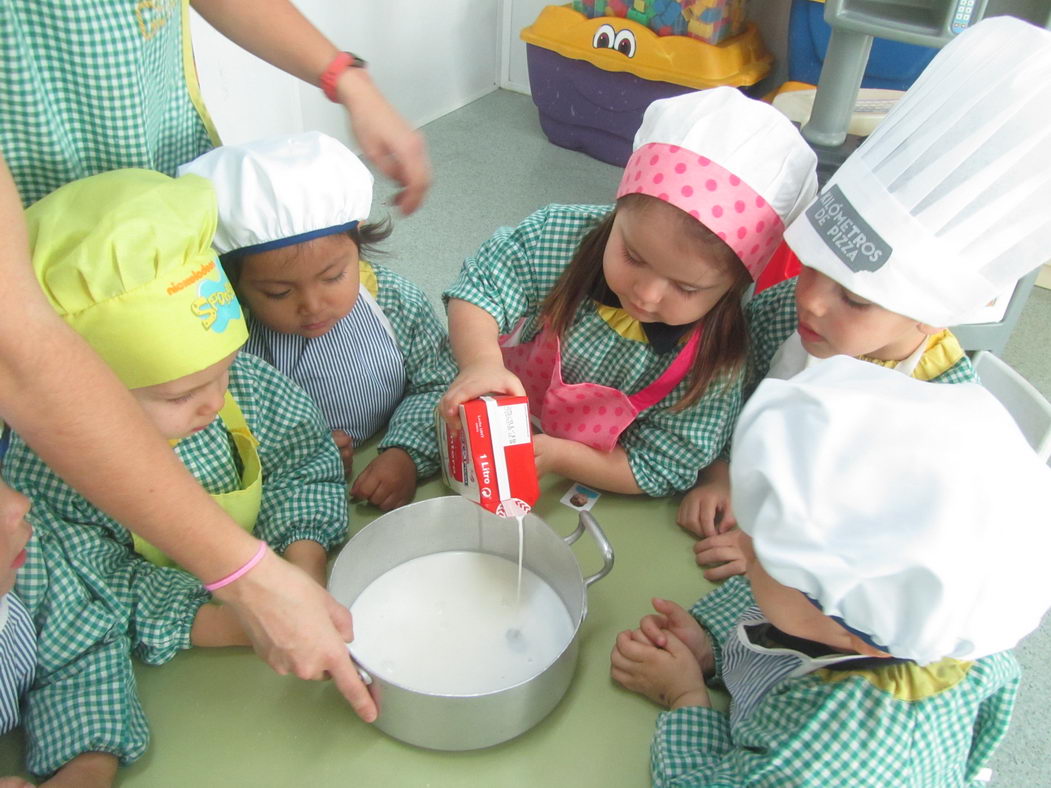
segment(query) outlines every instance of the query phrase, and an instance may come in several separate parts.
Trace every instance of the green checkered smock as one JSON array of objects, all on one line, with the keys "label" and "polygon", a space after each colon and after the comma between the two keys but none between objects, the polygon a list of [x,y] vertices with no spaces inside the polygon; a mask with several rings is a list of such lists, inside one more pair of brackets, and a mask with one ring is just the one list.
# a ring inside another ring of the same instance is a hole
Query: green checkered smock
[{"label": "green checkered smock", "polygon": [[[458,279],[443,296],[471,302],[494,316],[502,335],[511,331],[521,318],[528,318],[522,341],[530,341],[540,329],[537,320],[541,303],[568,264],[582,239],[612,210],[612,206],[551,205],[534,213],[515,228],[502,228],[465,262]],[[740,381],[736,380],[712,384],[697,402],[680,412],[669,411],[684,395],[689,385],[684,380],[661,402],[642,412],[620,437],[619,445],[625,449],[638,487],[651,496],[662,496],[691,489],[699,471],[713,461],[729,438],[740,406]],[[597,312],[594,300],[584,299],[562,341],[562,376],[568,384],[588,382],[609,386],[631,394],[645,388],[664,372],[679,350],[657,353],[648,342],[627,339],[612,328]]]},{"label": "green checkered smock", "polygon": [[[750,331],[750,353],[746,377],[745,390],[749,395],[767,374],[774,355],[780,347],[797,328],[798,320],[795,299],[795,291],[797,279],[793,277],[764,290],[751,299],[745,309]],[[978,378],[970,359],[965,355],[949,368],[929,381],[940,383],[955,383],[978,382]]]},{"label": "green checkered smock", "polygon": [[210,149],[218,141],[200,98],[188,31],[188,0],[79,0],[72,2],[29,0],[3,0],[0,7],[0,147],[26,206],[62,185],[99,172],[128,167],[152,169],[174,176],[176,167]]},{"label": "green checkered smock", "polygon": [[[824,669],[782,681],[769,691],[750,714],[732,727],[727,714],[707,707],[691,707],[660,713],[651,749],[651,767],[654,786],[689,786],[693,788],[829,788],[836,786],[860,788],[979,788],[977,777],[1006,732],[1019,683],[1019,666],[1010,652],[1002,652],[965,664],[959,680],[932,684],[928,692],[916,692],[913,680],[926,678],[930,671],[910,663],[869,670],[839,671]],[[755,602],[746,579],[735,576],[698,602],[691,612],[712,637],[716,660],[716,681],[721,674],[723,645],[736,634],[737,621]],[[918,698],[903,700],[905,685]]]},{"label": "green checkered smock", "polygon": [[[112,752],[125,764],[141,756],[148,742],[148,729],[137,696],[130,658],[133,653],[149,664],[161,664],[189,645],[190,628],[199,607],[210,598],[197,579],[183,570],[151,564],[134,553],[130,532],[90,504],[51,471],[17,438],[4,460],[3,478],[34,501],[30,516],[34,528],[26,564],[17,577],[17,589],[38,630],[38,663],[36,680],[27,697],[24,724],[27,735],[29,770],[47,775],[83,751]],[[261,509],[253,532],[280,553],[294,540],[314,540],[327,549],[344,539],[347,527],[346,490],[340,457],[316,406],[297,386],[261,360],[241,353],[231,368],[229,388],[256,439],[263,473]],[[179,442],[173,450],[210,494],[240,489],[240,461],[228,432],[218,416],[207,428]]]},{"label": "green checkered smock", "polygon": [[399,274],[379,265],[371,264],[377,279],[376,301],[390,323],[404,362],[406,385],[402,398],[391,417],[387,431],[377,447],[381,450],[397,446],[407,452],[416,466],[419,477],[424,478],[437,472],[440,463],[435,422],[435,409],[439,400],[457,373],[457,367],[449,351],[447,332],[420,288]]}]

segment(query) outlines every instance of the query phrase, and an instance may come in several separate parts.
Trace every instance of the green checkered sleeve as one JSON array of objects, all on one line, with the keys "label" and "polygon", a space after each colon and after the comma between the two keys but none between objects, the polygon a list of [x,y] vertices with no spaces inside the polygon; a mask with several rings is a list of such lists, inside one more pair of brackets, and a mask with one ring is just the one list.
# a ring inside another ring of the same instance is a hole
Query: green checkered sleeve
[{"label": "green checkered sleeve", "polygon": [[467,301],[487,311],[497,322],[501,334],[510,332],[521,317],[535,317],[542,301],[569,263],[582,239],[612,210],[612,206],[573,206],[551,205],[535,212],[515,228],[501,227],[473,256],[466,259],[457,280],[443,295],[444,300],[455,299]]},{"label": "green checkered sleeve", "polygon": [[706,707],[688,707],[671,712],[662,712],[658,716],[656,733],[651,744],[651,774],[654,787],[659,788],[666,786],[737,785],[741,783],[702,782],[698,776],[715,770],[722,756],[733,748],[728,715]]},{"label": "green checkered sleeve", "polygon": [[715,657],[716,670],[713,680],[717,682],[722,674],[722,653],[723,645],[734,633],[738,620],[743,612],[755,605],[749,581],[744,576],[735,576],[725,580],[721,585],[697,601],[690,610],[691,615],[697,620],[708,633]]},{"label": "green checkered sleeve", "polygon": [[662,402],[640,413],[633,424],[621,434],[620,445],[627,451],[629,465],[640,488],[649,495],[656,497],[687,491],[696,483],[698,471],[717,459],[722,449],[730,440],[741,404],[739,380],[723,380],[709,386],[698,401],[680,411],[671,411],[671,406],[680,400],[687,388],[685,381]]},{"label": "green checkered sleeve", "polygon": [[746,306],[745,311],[749,329],[749,358],[745,377],[744,396],[746,401],[761,380],[767,376],[773,356],[781,346],[796,329],[798,324],[795,296],[797,278],[793,277],[763,290],[752,298]]},{"label": "green checkered sleeve", "polygon": [[[24,728],[26,736],[28,769],[36,775],[48,775],[81,753],[94,751],[114,754],[125,765],[141,756],[149,743],[149,731],[137,694],[131,659],[131,642],[127,633],[128,607],[93,565],[93,556],[79,551],[92,540],[99,541],[90,523],[72,525],[58,521],[46,505],[35,501],[30,518],[35,530],[27,549],[27,562],[17,576],[17,591],[32,616],[38,635],[37,667],[34,683],[25,698]],[[72,541],[61,538],[70,527],[82,529],[85,539]]]},{"label": "green checkered sleeve", "polygon": [[941,374],[931,379],[930,382],[955,384],[960,383],[980,383],[979,377],[970,359],[965,354],[951,367]]},{"label": "green checkered sleeve", "polygon": [[455,377],[458,370],[450,352],[445,328],[420,289],[404,277],[380,266],[373,265],[379,285],[377,300],[391,324],[403,358],[406,375],[405,393],[392,416],[386,433],[378,445],[380,450],[393,447],[402,448],[412,458],[420,479],[434,474],[439,469],[439,453],[435,425],[435,408],[441,396]]},{"label": "green checkered sleeve", "polygon": [[[189,648],[189,633],[197,610],[209,597],[197,579],[180,569],[156,566],[140,558],[135,552],[129,531],[86,501],[48,468],[17,436],[4,462],[3,474],[6,481],[33,501],[32,515],[39,533],[47,536],[47,544],[54,546],[53,554],[69,556],[75,573],[89,589],[104,589],[114,610],[123,610],[122,629],[128,635],[133,653],[152,665],[167,662],[179,650]],[[226,437],[224,432],[220,440],[225,445]]]},{"label": "green checkered sleeve", "polygon": [[261,508],[253,533],[267,542],[280,554],[294,541],[313,540],[327,550],[345,539],[347,528],[346,484],[339,454],[317,406],[298,386],[264,361],[248,354],[240,354],[231,369],[229,390],[239,405],[251,430],[258,441],[263,474],[263,494]]}]

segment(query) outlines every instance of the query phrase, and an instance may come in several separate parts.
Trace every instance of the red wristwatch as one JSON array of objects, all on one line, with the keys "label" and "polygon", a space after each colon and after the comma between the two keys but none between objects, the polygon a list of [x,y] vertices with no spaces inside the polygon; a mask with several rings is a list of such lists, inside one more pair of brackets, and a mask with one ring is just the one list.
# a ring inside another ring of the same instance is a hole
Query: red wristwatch
[{"label": "red wristwatch", "polygon": [[365,60],[350,52],[340,52],[331,61],[319,78],[319,85],[325,95],[330,101],[339,103],[336,91],[336,84],[340,76],[349,68],[363,68],[367,65]]}]

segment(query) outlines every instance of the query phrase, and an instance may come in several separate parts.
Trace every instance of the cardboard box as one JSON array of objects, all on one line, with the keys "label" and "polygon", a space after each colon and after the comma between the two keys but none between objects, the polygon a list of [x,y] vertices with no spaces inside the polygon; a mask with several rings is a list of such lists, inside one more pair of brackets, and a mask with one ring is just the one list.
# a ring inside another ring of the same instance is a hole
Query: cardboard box
[{"label": "cardboard box", "polygon": [[490,511],[503,515],[515,513],[500,509],[502,502],[517,499],[531,509],[540,496],[531,437],[529,406],[527,397],[485,396],[459,405],[461,429],[458,433],[450,429],[443,419],[436,417],[443,476],[447,485],[453,490]]}]

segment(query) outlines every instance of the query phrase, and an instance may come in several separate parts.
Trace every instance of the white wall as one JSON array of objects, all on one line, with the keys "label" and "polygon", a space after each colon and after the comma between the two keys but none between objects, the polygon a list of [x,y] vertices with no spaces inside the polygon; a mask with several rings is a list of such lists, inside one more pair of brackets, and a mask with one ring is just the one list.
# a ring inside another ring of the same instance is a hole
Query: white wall
[{"label": "white wall", "polygon": [[[448,0],[442,3],[424,3],[417,0],[293,0],[299,9],[340,48],[355,52],[367,60],[373,79],[397,108],[414,126],[422,125],[488,93],[497,86],[501,68],[501,0]],[[234,46],[194,13],[190,23],[204,100],[224,141],[234,143],[271,135],[316,128],[351,143],[343,111],[325,99],[319,89],[296,80]]]},{"label": "white wall", "polygon": [[529,94],[529,86],[525,43],[518,37],[521,29],[533,23],[545,5],[558,4],[552,0],[505,0],[503,42],[505,53],[501,83],[501,87]]}]

